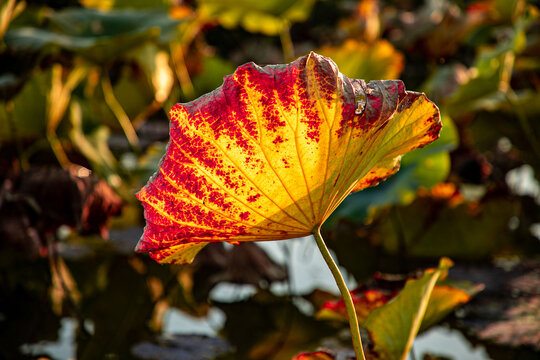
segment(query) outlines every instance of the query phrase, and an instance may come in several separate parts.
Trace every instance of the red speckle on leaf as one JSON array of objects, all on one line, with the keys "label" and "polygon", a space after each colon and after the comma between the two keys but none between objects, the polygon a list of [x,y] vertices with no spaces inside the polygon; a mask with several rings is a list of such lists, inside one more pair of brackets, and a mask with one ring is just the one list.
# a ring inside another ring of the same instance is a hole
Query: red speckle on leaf
[{"label": "red speckle on leaf", "polygon": [[247,198],[247,201],[251,203],[256,201],[261,196],[260,194],[257,194],[253,195]]},{"label": "red speckle on leaf", "polygon": [[[358,288],[350,292],[355,308],[359,320],[364,321],[371,311],[385,304],[393,298],[397,294],[375,289]],[[339,300],[327,301],[322,305],[321,310],[328,310],[337,314],[341,314],[341,316],[346,317],[346,310],[344,301],[340,298]]]},{"label": "red speckle on leaf", "polygon": [[373,177],[375,178],[370,178],[369,181],[366,182],[366,186],[364,187],[368,187],[373,186],[378,184],[382,181],[386,179],[385,177]]},{"label": "red speckle on leaf", "polygon": [[252,110],[257,113],[257,109],[263,109],[260,120],[267,131],[276,132],[278,128],[286,126],[286,122],[281,117],[278,107],[279,106],[277,93],[279,93],[281,88],[285,88],[293,84],[276,83],[276,74],[273,67],[269,66],[262,68],[252,63],[250,63],[239,69],[238,79],[247,79],[255,91],[261,95],[258,103],[250,104],[256,108]]},{"label": "red speckle on leaf", "polygon": [[249,212],[246,211],[246,212],[239,213],[241,214],[239,215],[242,220],[247,221],[249,218],[249,214],[250,216]]},{"label": "red speckle on leaf", "polygon": [[431,126],[427,132],[429,137],[433,140],[438,138],[440,133],[441,127],[442,129],[442,124],[438,121],[433,121],[433,117],[432,117],[427,121],[430,122],[431,122]]},{"label": "red speckle on leaf", "polygon": [[297,65],[287,67],[285,66],[273,66],[274,76],[275,78],[279,79],[279,83],[277,85],[277,95],[279,100],[281,104],[285,110],[291,110],[291,108],[297,106],[295,102],[295,88],[299,73],[302,71],[297,64],[292,63]]},{"label": "red speckle on leaf", "polygon": [[[308,139],[314,142],[318,142],[320,137],[320,128],[322,120],[317,111],[317,101],[313,92],[313,88],[314,84],[308,84],[308,73],[305,71],[298,76],[297,82],[299,109],[301,112],[300,117],[300,121],[307,126],[307,134]],[[306,67],[307,57],[298,60],[298,65],[301,69]]]}]

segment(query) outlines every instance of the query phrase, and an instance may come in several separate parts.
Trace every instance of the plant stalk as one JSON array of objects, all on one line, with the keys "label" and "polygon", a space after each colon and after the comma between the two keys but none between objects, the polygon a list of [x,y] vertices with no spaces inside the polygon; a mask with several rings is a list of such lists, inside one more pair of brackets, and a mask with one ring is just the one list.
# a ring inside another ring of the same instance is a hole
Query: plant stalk
[{"label": "plant stalk", "polygon": [[105,102],[111,110],[117,119],[133,151],[137,153],[140,151],[139,140],[136,131],[127,114],[124,109],[115,96],[113,88],[108,73],[104,73],[101,80],[103,93]]},{"label": "plant stalk", "polygon": [[318,226],[313,229],[312,233],[316,241],[317,245],[333,276],[340,291],[346,307],[351,333],[354,350],[358,360],[365,360],[360,333],[358,320],[352,298],[339,269],[337,265],[334,261],[320,233],[320,226]]},{"label": "plant stalk", "polygon": [[176,45],[172,43],[170,47],[171,52],[171,56],[174,68],[183,94],[187,99],[191,100],[195,98],[195,90],[188,70],[185,61],[185,55],[181,44]]},{"label": "plant stalk", "polygon": [[290,27],[288,23],[289,22],[284,22],[284,23],[281,30],[279,35],[280,37],[284,59],[285,62],[288,63],[294,60],[295,50],[294,52],[294,47],[290,34]]}]

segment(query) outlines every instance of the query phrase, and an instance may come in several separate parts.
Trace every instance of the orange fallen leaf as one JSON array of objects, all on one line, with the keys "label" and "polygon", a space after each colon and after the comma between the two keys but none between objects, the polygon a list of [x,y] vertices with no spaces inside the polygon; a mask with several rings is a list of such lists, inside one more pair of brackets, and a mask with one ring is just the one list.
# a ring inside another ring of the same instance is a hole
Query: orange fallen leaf
[{"label": "orange fallen leaf", "polygon": [[250,63],[240,66],[232,75],[225,77],[222,87],[189,103],[175,105],[171,111],[170,143],[157,172],[137,195],[144,207],[147,224],[136,250],[149,253],[158,262],[173,263],[191,262],[197,253],[210,242],[227,242],[288,239],[309,235],[319,227],[348,194],[378,183],[397,171],[402,154],[430,143],[438,137],[441,126],[437,107],[420,93],[406,91],[402,81],[372,81],[366,84],[363,80],[350,79],[340,73],[332,60],[312,52],[287,65],[271,65],[263,67]]},{"label": "orange fallen leaf", "polygon": [[[375,289],[357,289],[350,292],[352,298],[359,323],[363,323],[371,311],[385,304],[394,297],[398,293],[388,293]],[[341,300],[333,300],[325,302],[315,316],[320,319],[334,319],[347,321],[347,316],[345,304],[342,298]]]},{"label": "orange fallen leaf", "polygon": [[336,358],[331,354],[325,351],[316,351],[318,352],[305,353],[301,353],[294,357],[292,360],[332,360]]}]

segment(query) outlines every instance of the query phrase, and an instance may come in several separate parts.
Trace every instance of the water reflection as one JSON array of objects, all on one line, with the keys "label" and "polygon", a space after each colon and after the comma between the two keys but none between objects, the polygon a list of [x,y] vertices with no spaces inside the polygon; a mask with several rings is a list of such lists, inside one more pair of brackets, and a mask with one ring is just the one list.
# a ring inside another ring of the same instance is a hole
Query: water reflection
[{"label": "water reflection", "polygon": [[[491,359],[487,353],[485,348],[481,345],[475,346],[466,339],[461,332],[442,326],[438,326],[429,330],[422,334],[415,340],[413,349],[417,359],[423,359],[426,354],[434,354],[451,359],[483,360],[487,360]],[[410,355],[408,360],[415,360]]]},{"label": "water reflection", "polygon": [[[198,335],[195,341],[222,346],[219,359],[289,359],[296,353],[315,349],[322,344],[347,345],[350,340],[340,332],[344,325],[316,320],[312,303],[301,297],[315,290],[325,290],[338,294],[334,282],[310,237],[287,242],[267,242],[260,245],[276,263],[288,266],[291,282],[278,281],[270,283],[246,284],[220,283],[212,288],[207,301],[194,300],[194,277],[203,282],[216,273],[198,273],[198,267],[159,265],[146,257],[126,251],[137,239],[131,236],[117,243],[118,234],[113,234],[111,243],[85,243],[85,253],[74,251],[75,245],[66,246],[66,269],[73,278],[80,299],[73,304],[64,296],[56,306],[49,296],[53,283],[47,259],[32,261],[4,252],[1,261],[0,335],[2,339],[0,359],[24,358],[33,359],[43,356],[56,360],[75,359],[141,359],[141,355],[154,351],[157,360],[166,348],[180,347],[189,342],[188,336]],[[491,359],[485,348],[472,345],[460,332],[446,327],[436,327],[418,337],[414,347],[417,359],[421,359],[427,353],[462,359],[481,360]],[[356,286],[353,277],[346,275],[350,287]],[[212,343],[217,336],[224,339],[224,344]],[[76,252],[85,256],[67,256]],[[138,230],[122,234],[138,234]],[[197,356],[196,352],[191,351],[189,356]],[[80,321],[84,321],[84,327],[79,326]],[[143,352],[134,353],[136,348]]]},{"label": "water reflection", "polygon": [[23,344],[20,349],[22,354],[34,357],[45,355],[57,359],[76,359],[76,331],[78,324],[76,319],[67,317],[61,319],[59,328],[57,341],[42,341],[31,344]]},{"label": "water reflection", "polygon": [[192,334],[212,336],[218,336],[219,331],[224,325],[226,318],[225,313],[217,308],[211,308],[205,317],[194,317],[184,312],[174,308],[169,308],[164,316],[162,334],[166,336],[182,334]]}]

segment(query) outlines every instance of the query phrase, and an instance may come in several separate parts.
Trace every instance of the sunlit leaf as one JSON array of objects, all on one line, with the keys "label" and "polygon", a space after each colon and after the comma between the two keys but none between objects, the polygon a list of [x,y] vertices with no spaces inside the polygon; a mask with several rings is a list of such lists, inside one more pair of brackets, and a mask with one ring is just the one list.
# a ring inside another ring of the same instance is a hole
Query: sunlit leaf
[{"label": "sunlit leaf", "polygon": [[158,261],[175,263],[190,262],[199,250],[209,242],[224,241],[228,242],[285,239],[309,235],[315,227],[319,226],[349,193],[377,184],[398,170],[401,154],[436,140],[441,127],[438,110],[423,94],[405,91],[402,81],[373,81],[367,84],[362,80],[350,79],[341,74],[331,59],[312,53],[286,65],[272,65],[261,68],[252,63],[241,66],[216,90],[190,103],[176,105],[171,111],[171,140],[158,172],[137,195],[144,205],[147,225],[137,250],[147,252]]},{"label": "sunlit leaf", "polygon": [[349,39],[339,46],[325,46],[318,51],[323,55],[332,58],[336,63],[343,74],[349,77],[369,80],[380,79],[384,80],[389,79],[398,79],[404,67],[404,56],[392,46],[392,44],[385,40],[379,40],[373,43],[367,43]]},{"label": "sunlit leaf", "polygon": [[483,289],[483,285],[474,285],[470,283],[466,283],[468,289],[462,289],[452,282],[444,279],[438,281],[430,297],[427,309],[421,324],[420,331],[424,330],[435,324],[443,319],[457,307],[470,301],[471,297]]},{"label": "sunlit leaf", "polygon": [[443,258],[440,263],[438,268],[427,270],[422,277],[416,280],[411,280],[407,282],[403,290],[391,301],[387,304],[376,309],[369,315],[365,323],[366,328],[369,330],[374,344],[374,349],[378,354],[380,359],[405,359],[410,351],[413,341],[420,328],[423,319],[431,296],[436,283],[438,279],[445,276],[448,269],[453,264],[449,259]]},{"label": "sunlit leaf", "polygon": [[263,1],[253,0],[198,0],[199,9],[199,13],[202,18],[212,19],[216,18],[220,24],[227,28],[232,28],[240,25],[248,31],[256,33],[259,32],[268,35],[277,35],[290,23],[305,21],[308,17],[315,0],[267,0]]}]

